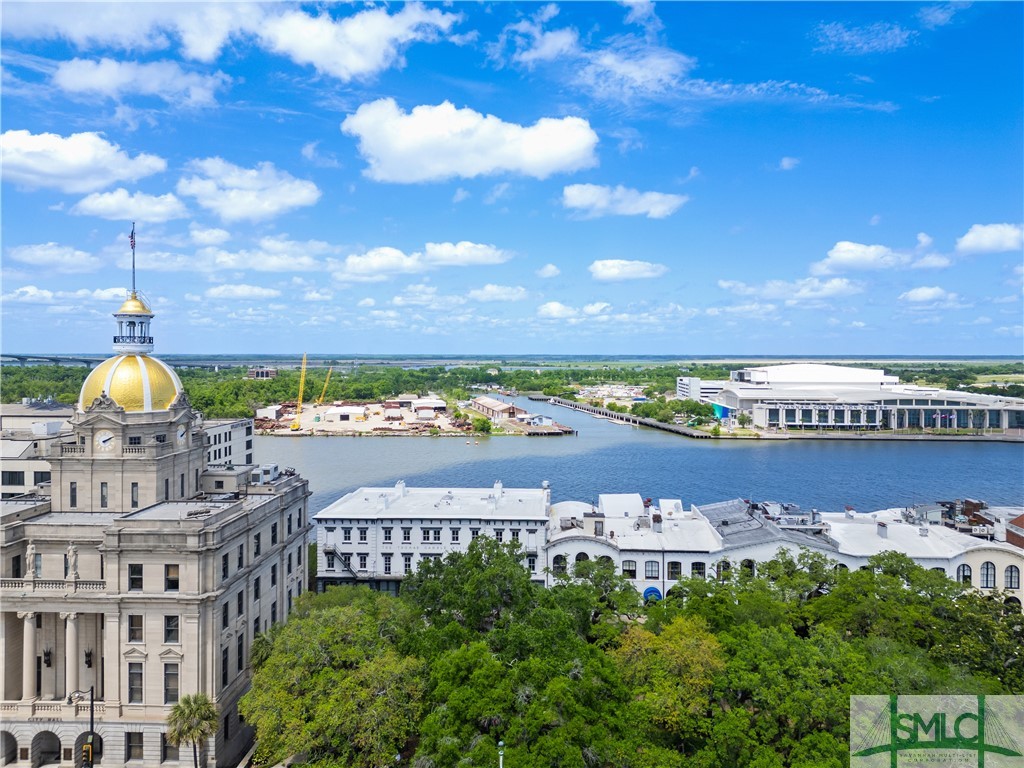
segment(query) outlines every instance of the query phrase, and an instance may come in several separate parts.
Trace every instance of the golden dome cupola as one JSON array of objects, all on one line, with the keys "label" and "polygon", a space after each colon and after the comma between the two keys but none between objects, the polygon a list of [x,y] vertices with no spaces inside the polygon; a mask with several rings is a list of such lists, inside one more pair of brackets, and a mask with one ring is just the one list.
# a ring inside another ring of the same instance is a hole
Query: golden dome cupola
[{"label": "golden dome cupola", "polygon": [[113,348],[116,353],[125,354],[144,354],[152,351],[154,347],[150,324],[154,314],[149,308],[144,299],[140,297],[137,291],[133,289],[118,311],[112,314],[117,321],[117,332],[113,340]]}]

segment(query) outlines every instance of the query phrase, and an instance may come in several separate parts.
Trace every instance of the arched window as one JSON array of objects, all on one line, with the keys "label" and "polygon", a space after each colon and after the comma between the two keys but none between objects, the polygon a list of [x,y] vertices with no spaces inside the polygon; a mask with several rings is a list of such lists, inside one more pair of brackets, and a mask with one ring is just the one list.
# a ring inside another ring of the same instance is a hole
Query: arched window
[{"label": "arched window", "polygon": [[984,589],[994,589],[996,585],[996,569],[994,563],[987,561],[981,565],[980,580],[980,587]]},{"label": "arched window", "polygon": [[667,564],[667,578],[671,580],[680,580],[682,571],[681,562],[677,561],[669,561]]},{"label": "arched window", "polygon": [[717,565],[717,575],[720,580],[727,578],[731,570],[731,563],[727,560],[722,560]]},{"label": "arched window", "polygon": [[575,562],[579,563],[580,562],[584,562],[589,560],[589,556],[584,552],[579,552],[575,558]]},{"label": "arched window", "polygon": [[636,561],[630,560],[622,560],[622,575],[627,578],[632,579],[636,579]]},{"label": "arched window", "polygon": [[741,563],[741,569],[744,575],[753,576],[755,575],[755,563],[753,559],[744,559]]},{"label": "arched window", "polygon": [[946,572],[945,569],[941,567],[934,567],[930,569],[930,570],[941,573],[945,576]]},{"label": "arched window", "polygon": [[691,566],[691,576],[695,578],[706,578],[706,564],[703,562],[693,562]]},{"label": "arched window", "polygon": [[649,560],[645,564],[645,576],[647,580],[656,580],[659,578],[660,566],[659,561]]},{"label": "arched window", "polygon": [[1004,588],[1009,589],[1016,590],[1020,589],[1020,569],[1014,565],[1006,566],[1004,573]]},{"label": "arched window", "polygon": [[1019,610],[1021,609],[1021,601],[1015,597],[1010,597],[1005,599],[1004,604],[1008,606],[1014,607]]},{"label": "arched window", "polygon": [[969,565],[963,564],[958,567],[956,577],[957,581],[963,584],[972,585],[972,570]]},{"label": "arched window", "polygon": [[612,558],[606,555],[603,555],[598,557],[598,562],[605,563],[610,563],[612,562]]},{"label": "arched window", "polygon": [[567,559],[565,555],[556,555],[553,560],[553,571],[557,574],[564,574],[567,569]]}]

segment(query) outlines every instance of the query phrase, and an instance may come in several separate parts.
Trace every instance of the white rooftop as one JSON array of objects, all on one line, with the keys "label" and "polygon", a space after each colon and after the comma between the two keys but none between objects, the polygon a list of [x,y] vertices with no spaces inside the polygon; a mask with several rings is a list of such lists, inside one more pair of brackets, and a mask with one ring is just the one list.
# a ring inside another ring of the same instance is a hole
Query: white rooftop
[{"label": "white rooftop", "polygon": [[313,516],[320,524],[340,520],[417,519],[456,519],[505,520],[514,519],[531,520],[542,526],[548,521],[547,491],[543,489],[504,488],[500,482],[489,488],[409,488],[401,481],[392,487],[362,487],[348,494]]},{"label": "white rooftop", "polygon": [[880,385],[884,383],[898,383],[898,377],[887,375],[880,369],[869,369],[813,363],[795,363],[770,366],[750,367],[741,370],[749,373],[751,382],[762,384],[794,384],[825,383],[832,384],[845,383],[863,385]]}]

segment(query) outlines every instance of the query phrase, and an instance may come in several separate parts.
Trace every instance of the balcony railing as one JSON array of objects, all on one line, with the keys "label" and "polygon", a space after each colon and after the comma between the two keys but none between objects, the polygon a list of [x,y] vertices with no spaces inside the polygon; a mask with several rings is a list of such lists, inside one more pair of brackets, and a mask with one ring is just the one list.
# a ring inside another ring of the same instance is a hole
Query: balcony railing
[{"label": "balcony railing", "polygon": [[0,580],[0,589],[7,590],[36,591],[60,591],[67,592],[90,591],[104,591],[106,587],[104,580],[60,580],[27,578],[19,579],[7,578]]},{"label": "balcony railing", "polygon": [[113,343],[118,344],[153,344],[154,342],[152,336],[113,336]]},{"label": "balcony railing", "polygon": [[85,454],[85,446],[80,444],[61,444],[61,455]]}]

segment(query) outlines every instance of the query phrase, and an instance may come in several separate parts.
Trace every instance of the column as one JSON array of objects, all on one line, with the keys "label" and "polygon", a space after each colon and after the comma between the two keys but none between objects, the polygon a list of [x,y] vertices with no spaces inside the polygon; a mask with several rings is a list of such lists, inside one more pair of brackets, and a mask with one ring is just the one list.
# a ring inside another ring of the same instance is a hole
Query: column
[{"label": "column", "polygon": [[61,613],[60,616],[66,620],[66,632],[65,649],[66,653],[65,664],[65,686],[64,697],[79,689],[79,647],[78,636],[77,613]]},{"label": "column", "polygon": [[18,618],[23,619],[23,669],[22,700],[27,700],[35,698],[36,646],[35,612],[18,612]]}]

